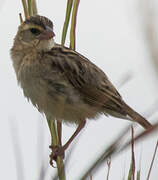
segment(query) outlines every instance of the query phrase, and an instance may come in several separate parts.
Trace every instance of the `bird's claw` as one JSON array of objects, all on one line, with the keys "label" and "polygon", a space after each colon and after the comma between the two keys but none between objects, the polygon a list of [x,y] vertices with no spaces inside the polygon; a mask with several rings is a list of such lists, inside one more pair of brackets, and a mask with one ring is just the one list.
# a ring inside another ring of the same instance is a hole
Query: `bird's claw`
[{"label": "bird's claw", "polygon": [[53,160],[56,161],[57,161],[57,156],[59,156],[64,159],[65,154],[64,150],[65,151],[63,147],[61,146],[59,146],[55,145],[57,146],[52,145],[48,147],[52,150],[52,151],[49,157],[50,157],[50,164],[53,168],[54,167],[53,164]]}]

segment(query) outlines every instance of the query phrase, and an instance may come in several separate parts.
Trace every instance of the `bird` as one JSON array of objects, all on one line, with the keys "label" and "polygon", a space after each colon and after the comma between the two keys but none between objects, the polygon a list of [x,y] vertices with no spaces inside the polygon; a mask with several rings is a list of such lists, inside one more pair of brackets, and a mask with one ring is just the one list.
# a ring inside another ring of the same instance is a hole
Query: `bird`
[{"label": "bird", "polygon": [[104,72],[86,57],[76,51],[72,50],[72,49],[59,44],[54,41],[55,34],[53,28],[54,26],[51,20],[44,16],[36,15],[35,16],[31,16],[19,25],[17,33],[14,38],[13,45],[10,51],[11,57],[17,80],[23,91],[25,97],[37,108],[39,112],[44,113],[46,117],[54,121],[76,124],[77,126],[76,130],[67,142],[62,146],[55,147],[51,157],[52,159],[58,156],[62,156],[73,140],[85,126],[87,120],[95,119],[102,114],[106,116],[111,116],[136,122],[146,129],[152,128],[152,125],[142,116],[125,103],[125,102],[119,93]]}]

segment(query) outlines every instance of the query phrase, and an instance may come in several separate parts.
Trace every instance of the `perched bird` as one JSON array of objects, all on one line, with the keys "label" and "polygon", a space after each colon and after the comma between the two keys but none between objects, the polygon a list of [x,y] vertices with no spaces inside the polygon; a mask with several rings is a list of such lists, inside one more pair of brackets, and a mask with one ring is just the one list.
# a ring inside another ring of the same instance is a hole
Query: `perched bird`
[{"label": "perched bird", "polygon": [[53,23],[48,18],[37,15],[27,19],[19,26],[17,34],[16,34],[11,52],[11,56],[16,74],[18,82],[22,88],[25,96],[31,101],[33,105],[37,107],[39,111],[45,114],[47,118],[54,120],[78,124],[78,127],[72,136],[64,146],[55,148],[54,156],[61,155],[80,131],[84,127],[86,120],[95,118],[101,114],[110,115],[119,118],[128,119],[138,123],[146,129],[153,127],[145,118],[140,115],[125,103],[120,95],[103,71],[85,57],[77,52],[71,49],[55,43],[54,40]]}]

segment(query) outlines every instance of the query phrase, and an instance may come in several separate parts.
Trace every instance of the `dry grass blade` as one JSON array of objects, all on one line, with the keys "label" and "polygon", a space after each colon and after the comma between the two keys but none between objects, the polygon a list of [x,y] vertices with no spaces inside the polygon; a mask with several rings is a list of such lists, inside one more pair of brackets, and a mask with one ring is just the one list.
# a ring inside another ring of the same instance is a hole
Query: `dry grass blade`
[{"label": "dry grass blade", "polygon": [[110,171],[111,165],[111,159],[110,157],[107,161],[108,170],[107,175],[107,176],[106,180],[109,180]]},{"label": "dry grass blade", "polygon": [[134,129],[132,125],[131,129],[132,135],[131,147],[132,151],[132,180],[136,179],[135,178],[135,160],[134,147]]},{"label": "dry grass blade", "polygon": [[72,14],[71,24],[70,35],[70,48],[74,50],[75,50],[76,44],[76,25],[77,13],[79,5],[80,0],[74,0],[74,2]]},{"label": "dry grass blade", "polygon": [[[138,143],[140,139],[146,138],[146,137],[150,135],[150,136],[154,134],[152,133],[155,133],[158,129],[158,122],[154,125],[152,125],[154,126],[150,129],[144,131],[137,135],[134,139],[135,143]],[[119,151],[119,153],[124,150],[128,147],[129,147],[130,143],[130,141],[129,141],[123,145]]]},{"label": "dry grass blade", "polygon": [[155,147],[155,149],[152,160],[148,174],[147,179],[148,180],[149,180],[151,172],[155,158],[158,146],[158,140]]},{"label": "dry grass blade", "polygon": [[135,178],[135,162],[134,147],[134,130],[132,125],[131,127],[131,138],[132,136],[131,141],[131,152],[132,156],[131,154],[132,159],[131,157],[131,163],[128,175],[128,180],[134,180]]},{"label": "dry grass blade", "polygon": [[[107,159],[107,158],[111,157],[111,158],[122,152],[124,150],[130,146],[131,142],[131,140],[127,142],[121,147],[121,142],[124,137],[126,137],[127,133],[130,131],[130,127],[127,127],[115,140],[109,147],[104,150],[102,154],[98,157],[91,167],[84,173],[80,179],[84,180],[85,179],[88,177],[90,172],[93,172],[93,174],[98,170]],[[158,130],[158,121],[151,129],[144,131],[136,136],[134,139],[135,143],[138,143],[140,139],[142,139],[148,136],[153,134],[154,133]]]}]

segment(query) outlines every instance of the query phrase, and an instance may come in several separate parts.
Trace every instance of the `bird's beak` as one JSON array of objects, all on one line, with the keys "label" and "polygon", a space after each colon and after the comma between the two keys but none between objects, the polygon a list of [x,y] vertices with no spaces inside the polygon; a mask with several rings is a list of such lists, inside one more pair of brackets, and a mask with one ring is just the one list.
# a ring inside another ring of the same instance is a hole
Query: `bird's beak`
[{"label": "bird's beak", "polygon": [[46,28],[38,37],[39,40],[48,40],[54,37],[55,35],[56,34],[52,31],[54,30],[49,27],[47,25]]}]

